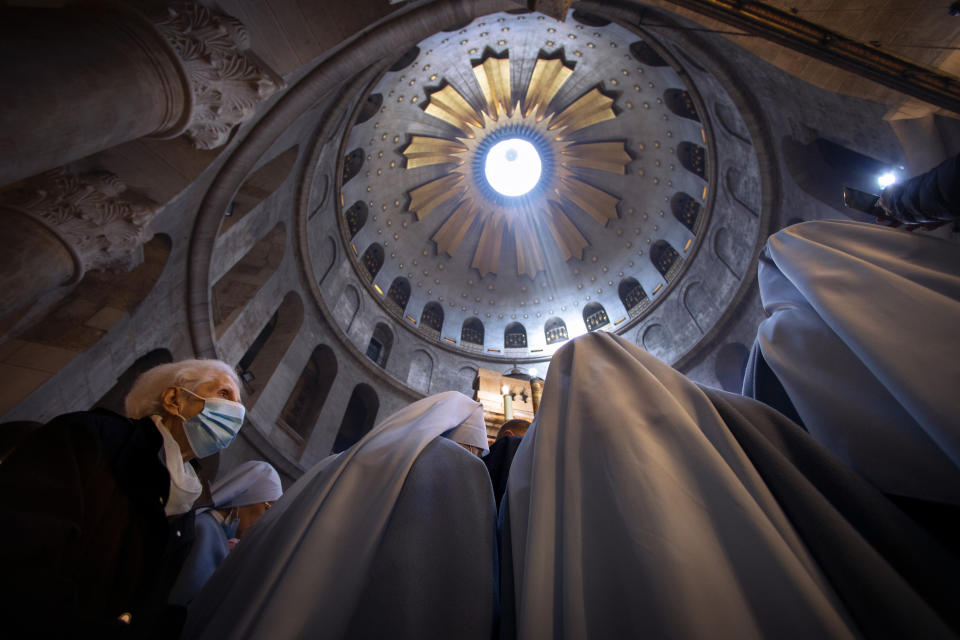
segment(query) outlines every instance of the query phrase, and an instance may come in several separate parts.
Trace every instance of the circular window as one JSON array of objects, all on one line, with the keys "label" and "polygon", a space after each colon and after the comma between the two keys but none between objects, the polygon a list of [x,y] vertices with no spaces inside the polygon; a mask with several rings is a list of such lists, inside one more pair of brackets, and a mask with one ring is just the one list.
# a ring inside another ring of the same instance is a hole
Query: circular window
[{"label": "circular window", "polygon": [[542,174],[542,163],[539,152],[531,142],[522,138],[509,138],[494,144],[487,152],[484,163],[484,174],[489,185],[499,194],[510,197],[522,196],[530,192],[539,182]]}]

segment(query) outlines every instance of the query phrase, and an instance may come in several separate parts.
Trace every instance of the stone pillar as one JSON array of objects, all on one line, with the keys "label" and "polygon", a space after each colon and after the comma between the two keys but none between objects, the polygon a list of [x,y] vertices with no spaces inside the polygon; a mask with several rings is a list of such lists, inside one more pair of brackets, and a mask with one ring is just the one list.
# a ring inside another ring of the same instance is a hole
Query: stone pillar
[{"label": "stone pillar", "polygon": [[173,5],[162,15],[150,19],[120,5],[50,9],[0,8],[0,57],[4,68],[0,84],[0,185],[5,185],[142,136],[171,137],[186,133],[200,149],[209,149],[225,144],[233,127],[252,116],[259,101],[273,93],[283,82],[247,51],[250,37],[240,22],[191,3]]},{"label": "stone pillar", "polygon": [[152,235],[148,224],[160,210],[159,206],[140,195],[129,191],[115,175],[103,172],[78,175],[61,168],[23,182],[19,188],[0,193],[0,214],[4,231],[0,248],[0,318],[4,318],[30,304],[51,289],[79,281],[87,270],[130,270],[142,261],[142,246]]}]

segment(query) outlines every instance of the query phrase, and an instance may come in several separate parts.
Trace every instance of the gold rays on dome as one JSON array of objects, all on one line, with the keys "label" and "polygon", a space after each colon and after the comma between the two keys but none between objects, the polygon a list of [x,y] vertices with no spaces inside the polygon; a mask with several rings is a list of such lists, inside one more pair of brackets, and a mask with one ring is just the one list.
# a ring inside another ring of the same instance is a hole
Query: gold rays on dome
[{"label": "gold rays on dome", "polygon": [[501,114],[509,115],[512,109],[511,98],[510,71],[509,58],[500,58],[490,55],[479,64],[473,67],[474,74],[484,96],[486,103],[485,112],[494,120],[498,120]]},{"label": "gold rays on dome", "polygon": [[527,90],[524,102],[524,115],[529,116],[533,113],[535,119],[540,122],[546,114],[547,107],[562,86],[573,72],[572,68],[566,66],[560,58],[550,59],[539,58],[536,64]]},{"label": "gold rays on dome", "polygon": [[[512,232],[518,273],[532,278],[545,269],[544,250],[553,243],[564,260],[582,258],[584,248],[591,244],[570,216],[577,207],[602,226],[618,216],[619,198],[587,182],[592,172],[600,171],[623,176],[631,159],[623,141],[584,141],[570,142],[571,136],[593,125],[616,117],[612,100],[595,87],[567,104],[558,104],[563,86],[575,71],[559,57],[539,57],[520,101],[513,103],[509,56],[487,49],[483,59],[473,64],[473,73],[484,102],[474,106],[450,83],[430,94],[424,111],[456,128],[461,133],[451,139],[413,134],[403,152],[407,170],[448,164],[447,172],[410,190],[408,208],[420,221],[452,200],[456,202],[432,238],[438,251],[453,256],[472,229],[480,230],[471,264],[482,276],[498,272],[505,235]],[[516,206],[486,196],[483,175],[474,175],[474,157],[489,134],[506,126],[527,131],[541,142],[540,152],[553,156],[544,166],[553,168],[542,176],[537,195],[520,199]]]}]

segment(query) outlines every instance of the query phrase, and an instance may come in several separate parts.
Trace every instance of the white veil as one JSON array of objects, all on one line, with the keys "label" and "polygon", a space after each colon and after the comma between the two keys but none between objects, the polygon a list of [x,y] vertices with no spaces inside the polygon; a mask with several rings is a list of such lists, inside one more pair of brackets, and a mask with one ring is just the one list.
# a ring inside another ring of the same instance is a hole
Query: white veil
[{"label": "white veil", "polygon": [[783,386],[810,434],[886,493],[960,505],[960,279],[960,247],[944,240],[868,224],[834,221],[795,224],[770,237],[759,271],[761,295],[768,318],[759,327],[757,341],[762,355]]},{"label": "white veil", "polygon": [[[889,606],[890,618],[929,637],[946,635],[943,625],[864,540],[836,517],[836,512],[808,482],[792,495],[774,492],[749,453],[718,409],[717,401],[783,423],[805,438],[801,431],[774,412],[750,399],[702,389],[645,351],[609,333],[597,332],[572,340],[554,355],[538,413],[514,459],[501,516],[504,521],[503,590],[506,604],[502,638],[577,638],[851,638],[861,633],[828,579],[784,510],[792,497],[796,513],[814,513],[806,524],[823,531],[817,551],[841,549],[831,569],[856,591],[872,591],[864,576],[881,585],[861,610],[874,617],[878,602]],[[802,476],[781,461],[773,479]],[[908,602],[909,616],[895,609]]]},{"label": "white veil", "polygon": [[221,566],[191,605],[183,638],[300,637],[313,634],[328,638],[340,638],[352,615],[370,563],[406,477],[419,454],[436,437],[449,432],[454,441],[487,449],[482,406],[458,392],[446,392],[420,400],[384,420],[352,447],[321,462],[299,479],[249,533]]}]

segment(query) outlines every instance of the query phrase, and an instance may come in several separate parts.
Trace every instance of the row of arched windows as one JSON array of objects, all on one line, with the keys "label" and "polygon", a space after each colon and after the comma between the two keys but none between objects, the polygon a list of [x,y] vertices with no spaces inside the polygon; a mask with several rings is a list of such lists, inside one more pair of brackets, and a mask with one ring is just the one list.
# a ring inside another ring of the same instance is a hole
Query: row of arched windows
[{"label": "row of arched windows", "polygon": [[[659,240],[651,247],[650,258],[657,270],[668,282],[673,280],[682,265],[683,261],[678,252],[666,240]],[[629,277],[622,280],[618,288],[618,295],[631,318],[643,312],[652,301],[636,279]],[[398,276],[392,282],[385,295],[384,304],[398,316],[403,316],[411,294],[411,285],[406,277]],[[444,310],[438,302],[430,301],[423,308],[419,323],[420,331],[435,339],[440,340],[444,321]],[[700,213],[701,206],[687,194],[679,193],[674,198],[672,205],[675,217],[692,230]],[[468,349],[478,350],[483,348],[485,335],[483,323],[479,318],[471,317],[464,321],[461,330],[460,345]],[[610,324],[610,319],[606,311],[600,303],[594,302],[585,306],[583,312],[584,323],[590,332]],[[508,349],[527,349],[527,335],[522,323],[512,323],[505,329],[504,346]],[[569,334],[566,325],[560,318],[551,318],[545,325],[546,344],[550,345],[569,339]],[[366,250],[361,258],[361,263],[372,280],[379,268],[377,261],[382,259],[383,250],[381,245],[374,243]],[[385,366],[386,354],[390,350],[385,336],[377,337],[376,332],[368,347],[367,355],[381,366]]]}]

